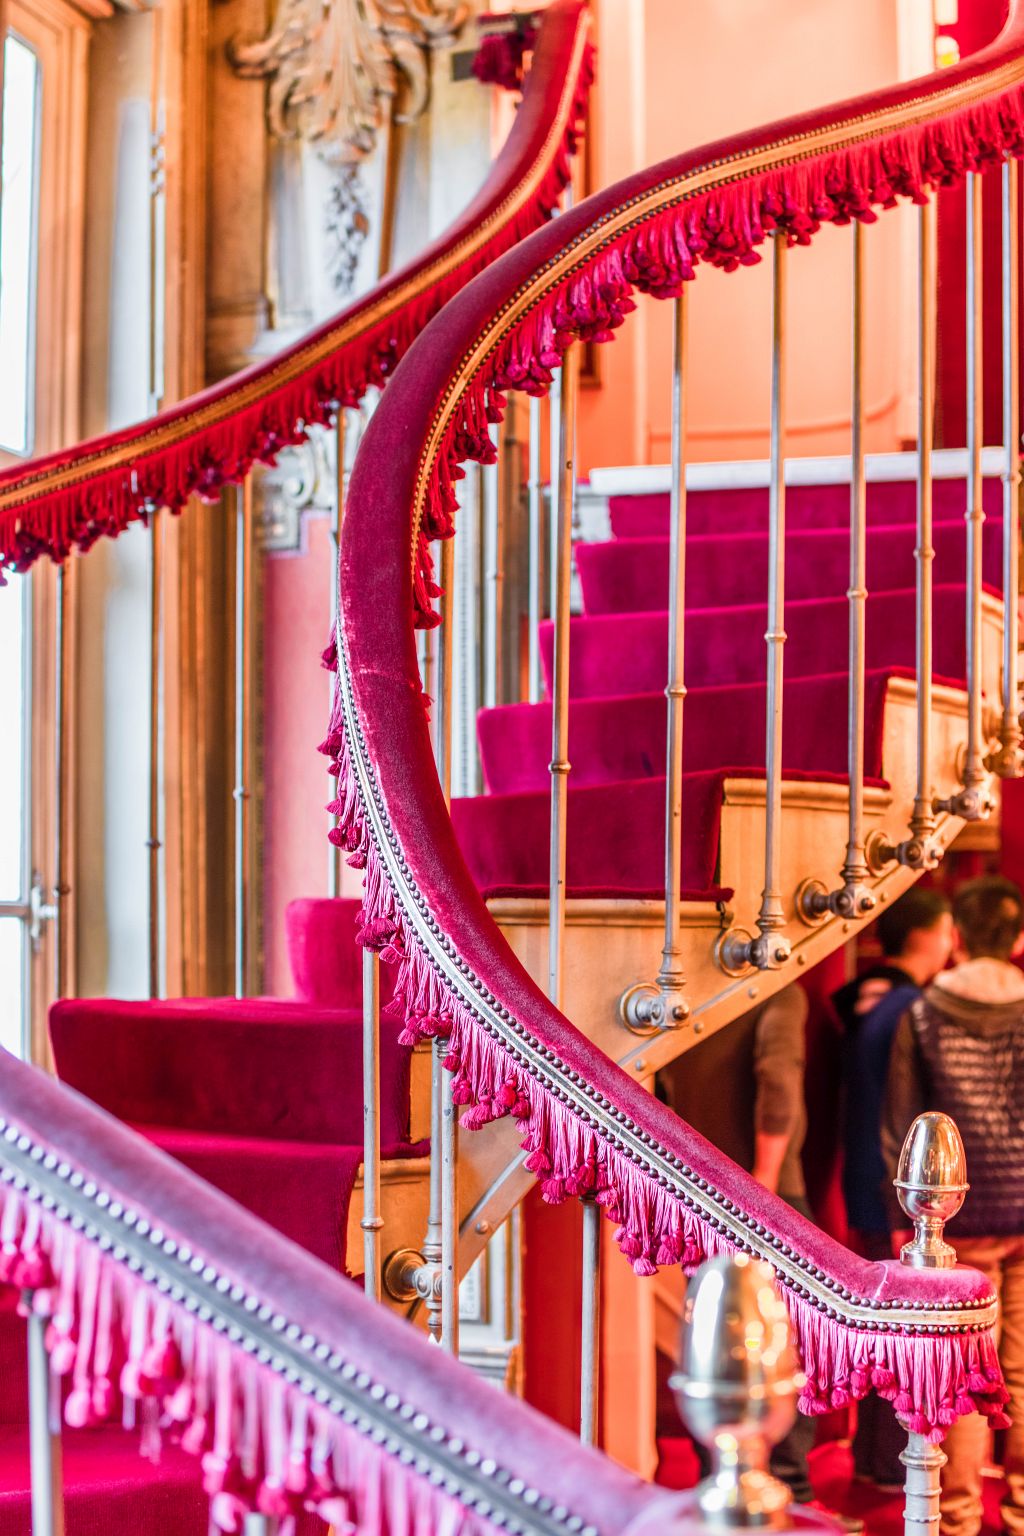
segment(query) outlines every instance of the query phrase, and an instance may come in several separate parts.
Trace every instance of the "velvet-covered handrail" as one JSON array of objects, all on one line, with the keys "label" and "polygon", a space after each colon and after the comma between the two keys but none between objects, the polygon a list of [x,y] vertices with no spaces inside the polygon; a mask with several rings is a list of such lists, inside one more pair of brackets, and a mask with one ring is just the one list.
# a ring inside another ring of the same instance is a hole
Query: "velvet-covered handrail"
[{"label": "velvet-covered handrail", "polygon": [[158,1418],[187,1450],[201,1457],[215,1528],[236,1532],[249,1509],[286,1518],[312,1508],[336,1529],[479,1536],[499,1530],[538,1536],[621,1536],[636,1520],[664,1507],[665,1496],[429,1345],[416,1329],[365,1298],[360,1290],[80,1095],[0,1051],[0,1283],[20,1288],[33,1309],[49,1319],[47,1342],[53,1370],[69,1379],[65,1415],[72,1426],[103,1422],[129,1406],[151,1440]]},{"label": "velvet-covered handrail", "polygon": [[450,228],[412,261],[371,289],[368,294],[285,350],[131,427],[72,446],[0,473],[0,581],[4,567],[23,570],[43,554],[62,561],[73,549],[85,550],[100,536],[114,536],[153,507],[180,511],[191,496],[214,500],[225,483],[238,482],[255,462],[271,462],[283,448],[304,440],[309,425],[328,423],[337,407],[356,404],[371,385],[382,385],[421,328],[467,280],[549,218],[567,181],[593,74],[587,0],[554,0],[541,22],[523,95],[509,137],[480,191]]},{"label": "velvet-covered handrail", "polygon": [[326,750],[338,779],[336,840],[365,873],[362,939],[398,965],[397,1006],[408,1020],[405,1037],[450,1035],[449,1067],[470,1128],[511,1113],[549,1201],[591,1192],[618,1224],[618,1243],[640,1273],[679,1261],[688,1267],[721,1248],[749,1250],[773,1264],[797,1325],[808,1383],[802,1406],[814,1413],[879,1390],[917,1432],[938,1436],[958,1415],[977,1409],[998,1420],[1005,1397],[992,1337],[993,1299],[988,1282],[970,1270],[925,1273],[859,1259],[764,1190],[599,1052],[548,1001],[512,953],[485,907],[457,845],[435,771],[416,662],[414,626],[436,623],[429,541],[453,535],[460,461],[493,459],[489,424],[501,418],[506,388],[542,394],[572,339],[609,340],[632,306],[633,289],[670,298],[704,261],[728,270],[758,260],[757,247],[775,231],[803,244],[824,224],[872,219],[903,196],[919,203],[933,189],[1024,148],[1024,0],[1014,0],[1009,23],[996,43],[958,68],[701,148],[642,172],[587,200],[505,256],[452,301],[411,348],[370,426],[354,469],[341,557],[339,635],[324,660],[339,673]]}]

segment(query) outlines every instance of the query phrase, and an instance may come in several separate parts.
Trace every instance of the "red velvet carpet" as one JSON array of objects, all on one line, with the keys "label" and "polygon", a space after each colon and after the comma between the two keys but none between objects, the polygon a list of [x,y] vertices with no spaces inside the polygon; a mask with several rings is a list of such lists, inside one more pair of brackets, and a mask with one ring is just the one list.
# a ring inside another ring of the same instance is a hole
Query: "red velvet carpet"
[{"label": "red velvet carpet", "polygon": [[[62,1080],[99,1103],[319,1258],[344,1271],[349,1202],[362,1158],[363,1115],[360,966],[355,940],[356,901],[298,902],[287,917],[298,999],[193,998],[153,1002],[82,999],[58,1003],[51,1011],[50,1029],[56,1067]],[[207,1536],[208,1511],[197,1460],[167,1444],[156,1465],[139,1456],[139,1436],[114,1427],[64,1433],[67,1536]],[[30,1529],[26,1410],[25,1329],[15,1312],[15,1296],[0,1298],[0,1536],[27,1536]],[[397,1044],[397,1027],[381,1031],[381,1138],[386,1157],[419,1153],[408,1141],[410,1053]],[[322,1536],[327,1527],[311,1516],[301,1522],[298,1536]]]},{"label": "red velvet carpet", "polygon": [[[612,540],[576,546],[584,610],[571,621],[567,886],[571,895],[658,896],[663,888],[664,772],[668,578],[668,496],[611,499]],[[688,497],[682,882],[687,897],[713,899],[721,893],[718,851],[723,777],[761,775],[764,770],[765,640],[768,555],[766,490],[695,493]],[[849,490],[841,486],[793,488],[787,497],[784,771],[788,777],[829,781],[846,776],[849,543]],[[457,835],[479,887],[488,895],[543,895],[548,883],[550,703],[505,705],[479,714],[478,731],[486,794],[451,806]],[[885,692],[893,675],[912,676],[915,656],[915,486],[905,483],[868,487],[869,522],[865,773],[870,780],[881,775]],[[934,674],[959,687],[965,678],[964,481],[935,484]],[[998,583],[1000,554],[999,484],[985,484],[984,573],[990,584]],[[548,692],[553,678],[553,626],[541,626],[541,653]]]}]

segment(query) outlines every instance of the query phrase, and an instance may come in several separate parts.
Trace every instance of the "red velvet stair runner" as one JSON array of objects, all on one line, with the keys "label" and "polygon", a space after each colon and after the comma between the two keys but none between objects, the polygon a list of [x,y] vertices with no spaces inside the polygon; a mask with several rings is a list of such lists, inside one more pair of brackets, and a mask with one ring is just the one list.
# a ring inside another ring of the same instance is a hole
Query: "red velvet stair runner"
[{"label": "red velvet stair runner", "polygon": [[[344,1271],[348,1208],[362,1158],[363,1100],[361,1062],[360,953],[354,940],[358,900],[296,902],[287,919],[299,999],[194,998],[149,1002],[92,999],[61,1001],[50,1011],[51,1040],[59,1076],[325,1262]],[[66,1437],[65,1462],[69,1536],[207,1536],[209,1514],[196,1458],[165,1446],[156,1465],[140,1456],[138,1433],[106,1426]],[[0,1536],[25,1536],[28,1526],[27,1391],[24,1324],[13,1312],[13,1292],[0,1311]],[[410,1156],[426,1149],[409,1143],[409,1055],[392,1028],[381,1031],[381,1141],[385,1157]],[[298,1536],[321,1536],[327,1527],[310,1515],[299,1522]]]},{"label": "red velvet stair runner", "polygon": [[[664,770],[669,498],[665,495],[611,498],[612,541],[576,546],[584,612],[572,620],[570,655],[568,886],[572,896],[658,897],[663,888]],[[684,735],[683,884],[687,898],[717,899],[720,808],[725,777],[759,777],[764,771],[764,689],[767,570],[767,490],[699,491],[688,496],[686,663],[688,692]],[[784,767],[787,778],[835,782],[846,775],[849,487],[801,485],[788,493]],[[550,705],[508,705],[481,712],[477,725],[487,795],[452,803],[454,827],[478,885],[488,895],[544,895],[548,885]],[[869,522],[865,772],[870,782],[881,775],[885,693],[891,677],[912,676],[915,656],[915,486],[908,482],[868,486]],[[964,481],[935,483],[934,673],[937,680],[964,686]],[[997,590],[1001,546],[1000,483],[985,482],[984,577]],[[553,628],[543,625],[540,648],[548,690],[551,684]]]}]

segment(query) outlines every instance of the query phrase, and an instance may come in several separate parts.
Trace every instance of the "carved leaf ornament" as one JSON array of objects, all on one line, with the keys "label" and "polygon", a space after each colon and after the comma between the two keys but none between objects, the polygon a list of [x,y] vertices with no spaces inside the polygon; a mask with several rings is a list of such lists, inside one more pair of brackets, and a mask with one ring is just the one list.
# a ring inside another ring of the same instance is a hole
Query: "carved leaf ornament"
[{"label": "carved leaf ornament", "polygon": [[279,0],[272,24],[263,39],[232,42],[229,51],[234,68],[243,77],[269,79],[268,126],[279,139],[300,139],[314,144],[326,159],[341,164],[354,164],[372,154],[378,133],[393,112],[396,122],[412,122],[425,108],[429,93],[428,52],[451,42],[469,11],[465,0]]}]

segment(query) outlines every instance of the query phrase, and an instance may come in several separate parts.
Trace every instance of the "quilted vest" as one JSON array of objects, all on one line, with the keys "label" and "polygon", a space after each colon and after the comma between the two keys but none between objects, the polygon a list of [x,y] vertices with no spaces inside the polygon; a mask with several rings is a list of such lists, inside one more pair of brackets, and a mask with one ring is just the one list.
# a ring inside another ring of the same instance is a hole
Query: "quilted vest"
[{"label": "quilted vest", "polygon": [[999,1236],[1024,1234],[1024,1004],[984,1005],[952,997],[932,987],[909,1010],[917,1046],[927,1107],[952,1115],[963,1137],[970,1188],[962,1212],[950,1225],[951,1236]]}]

